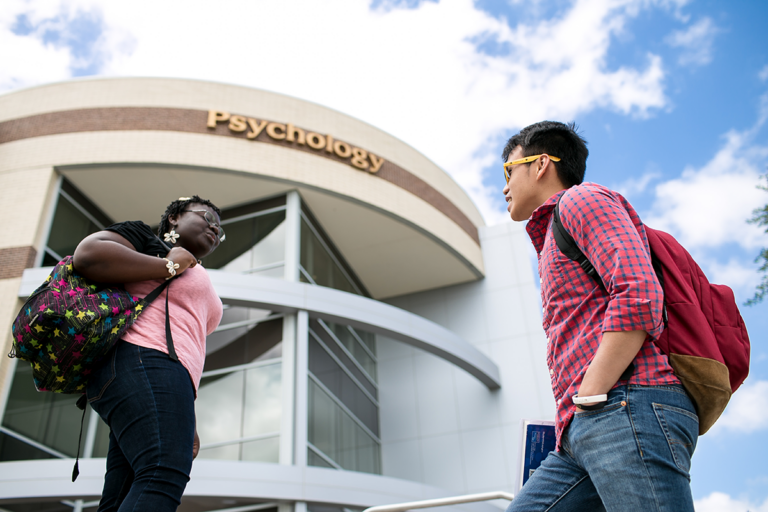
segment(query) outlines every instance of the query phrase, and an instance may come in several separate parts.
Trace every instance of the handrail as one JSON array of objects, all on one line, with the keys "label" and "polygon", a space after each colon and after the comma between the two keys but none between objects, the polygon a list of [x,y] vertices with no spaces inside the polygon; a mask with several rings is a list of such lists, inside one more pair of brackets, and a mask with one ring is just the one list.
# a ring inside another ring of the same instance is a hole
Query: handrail
[{"label": "handrail", "polygon": [[376,506],[365,509],[363,512],[404,512],[409,510],[452,505],[497,499],[504,499],[512,501],[515,496],[510,493],[499,491],[492,492],[450,497],[388,505]]}]

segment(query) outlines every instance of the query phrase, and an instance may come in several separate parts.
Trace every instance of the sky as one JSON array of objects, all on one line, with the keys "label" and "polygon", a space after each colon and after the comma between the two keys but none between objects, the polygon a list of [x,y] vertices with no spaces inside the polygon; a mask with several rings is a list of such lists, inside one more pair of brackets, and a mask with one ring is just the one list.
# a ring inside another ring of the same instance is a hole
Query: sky
[{"label": "sky", "polygon": [[[453,177],[473,199],[489,225],[508,221],[501,189],[504,185],[500,154],[507,139],[528,124],[545,119],[576,122],[590,146],[586,180],[604,184],[626,195],[649,226],[670,231],[694,256],[712,281],[732,286],[740,304],[752,296],[759,278],[755,258],[768,239],[762,228],[746,222],[754,208],[767,204],[768,192],[756,188],[768,168],[768,2],[708,0],[235,0],[219,1],[3,0],[0,16],[0,93],[73,78],[101,76],[152,76],[200,79],[242,85],[279,92],[333,108],[387,131],[425,154]],[[768,301],[741,309],[752,340],[751,373],[713,429],[699,439],[691,473],[697,512],[768,512]]]}]

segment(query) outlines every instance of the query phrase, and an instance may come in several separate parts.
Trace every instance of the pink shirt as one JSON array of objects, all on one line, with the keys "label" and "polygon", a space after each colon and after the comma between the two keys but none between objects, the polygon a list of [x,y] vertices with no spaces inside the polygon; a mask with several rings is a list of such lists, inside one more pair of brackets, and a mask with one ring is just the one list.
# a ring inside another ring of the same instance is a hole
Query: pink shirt
[{"label": "pink shirt", "polygon": [[[205,361],[206,347],[206,337],[218,326],[223,314],[223,307],[220,299],[216,293],[205,269],[200,264],[186,270],[170,284],[168,288],[147,308],[142,312],[136,321],[125,333],[122,339],[132,344],[168,353],[165,331],[165,309],[166,295],[170,289],[169,306],[170,323],[174,347],[180,362],[188,371],[196,392],[199,385]],[[133,295],[144,297],[161,284],[160,279],[125,284],[126,291]]]}]

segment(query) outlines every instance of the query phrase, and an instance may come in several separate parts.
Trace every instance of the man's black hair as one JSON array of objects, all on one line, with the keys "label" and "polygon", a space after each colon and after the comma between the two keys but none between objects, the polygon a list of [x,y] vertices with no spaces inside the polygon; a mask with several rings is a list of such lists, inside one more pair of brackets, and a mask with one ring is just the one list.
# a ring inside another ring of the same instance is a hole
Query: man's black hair
[{"label": "man's black hair", "polygon": [[189,197],[181,198],[172,202],[167,208],[164,214],[162,215],[160,224],[158,230],[158,235],[163,236],[164,233],[170,232],[171,228],[169,218],[171,216],[180,214],[186,210],[189,205],[194,204],[206,205],[212,209],[221,217],[221,211],[211,202],[196,195],[193,196]]},{"label": "man's black hair", "polygon": [[559,162],[551,161],[555,166],[560,181],[568,188],[582,183],[585,174],[587,157],[589,153],[584,139],[577,132],[577,126],[573,123],[566,124],[552,121],[542,121],[526,127],[517,134],[511,137],[507,143],[502,154],[502,158],[505,163],[510,154],[517,146],[521,146],[525,157],[543,153],[560,158]]}]

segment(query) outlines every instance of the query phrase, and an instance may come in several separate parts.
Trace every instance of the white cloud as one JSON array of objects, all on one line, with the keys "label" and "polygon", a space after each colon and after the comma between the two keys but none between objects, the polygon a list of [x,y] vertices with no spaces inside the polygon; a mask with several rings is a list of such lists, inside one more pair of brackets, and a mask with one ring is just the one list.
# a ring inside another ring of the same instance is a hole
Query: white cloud
[{"label": "white cloud", "polygon": [[[62,80],[70,77],[70,66],[72,58],[68,50],[44,43],[42,39],[36,35],[18,35],[11,30],[17,22],[17,15],[26,12],[27,3],[20,0],[8,0],[0,11],[0,70],[0,90],[29,86],[44,82]],[[43,2],[40,6],[40,12],[47,12],[48,3]]]},{"label": "white cloud", "polygon": [[[547,117],[567,120],[599,107],[641,117],[668,104],[664,91],[664,70],[660,56],[648,53],[642,66],[609,68],[606,59],[612,39],[625,30],[626,23],[643,9],[660,8],[672,12],[683,3],[660,0],[579,0],[552,18],[531,20],[526,6],[511,5],[510,21],[495,18],[476,7],[472,0],[443,0],[405,9],[389,4],[386,8],[370,9],[366,2],[350,0],[260,2],[233,0],[227,2],[135,0],[131,2],[38,0],[28,3],[14,0],[10,7],[4,4],[4,23],[0,23],[0,48],[21,48],[8,29],[16,15],[33,11],[37,22],[64,12],[99,12],[104,32],[98,43],[104,50],[103,75],[175,76],[235,83],[272,90],[307,99],[350,114],[407,141],[448,171],[470,194],[490,224],[506,218],[494,198],[500,194],[500,183],[484,187],[482,169],[498,161],[499,135]],[[18,52],[20,61],[0,67],[0,89],[62,79],[72,65],[72,56],[31,36],[24,37],[35,48]],[[491,55],[480,50],[480,39],[510,51]],[[515,18],[525,12],[525,23]]]},{"label": "white cloud", "polygon": [[737,299],[737,303],[741,303],[741,298],[746,299],[754,295],[756,285],[761,281],[757,271],[757,266],[751,262],[747,263],[731,257],[727,263],[720,262],[707,257],[698,257],[697,262],[704,269],[710,283],[725,284],[732,288],[736,294]]},{"label": "white cloud", "polygon": [[762,430],[768,429],[768,381],[760,380],[751,383],[748,381],[740,387],[732,397],[722,416],[717,421],[710,432],[714,435],[727,430],[742,433],[750,433]]},{"label": "white cloud", "polygon": [[768,144],[757,144],[754,140],[766,119],[768,95],[762,97],[762,109],[758,121],[754,127],[743,132],[731,131],[725,135],[725,143],[709,162],[699,169],[687,167],[680,177],[657,185],[655,191],[656,197],[651,214],[644,216],[648,225],[671,232],[687,249],[710,248],[732,243],[747,249],[754,249],[764,244],[764,237],[760,227],[746,223],[753,210],[765,204],[768,198],[765,192],[756,188],[768,157]]},{"label": "white cloud", "polygon": [[629,199],[634,195],[643,193],[653,181],[657,180],[662,176],[661,172],[655,169],[651,169],[646,171],[644,174],[637,178],[630,178],[612,187],[615,190]]},{"label": "white cloud", "polygon": [[696,512],[768,512],[768,498],[761,504],[754,504],[748,501],[733,498],[726,494],[719,492],[713,492],[708,496],[700,500],[696,500],[694,504]]},{"label": "white cloud", "polygon": [[713,45],[715,36],[719,31],[710,18],[704,17],[696,23],[690,26],[685,30],[676,31],[670,34],[665,40],[670,46],[682,49],[679,59],[680,65],[695,65],[699,66],[708,64],[712,59]]},{"label": "white cloud", "polygon": [[768,65],[767,65],[762,68],[762,70],[758,73],[758,77],[761,81],[765,81],[768,80]]}]

